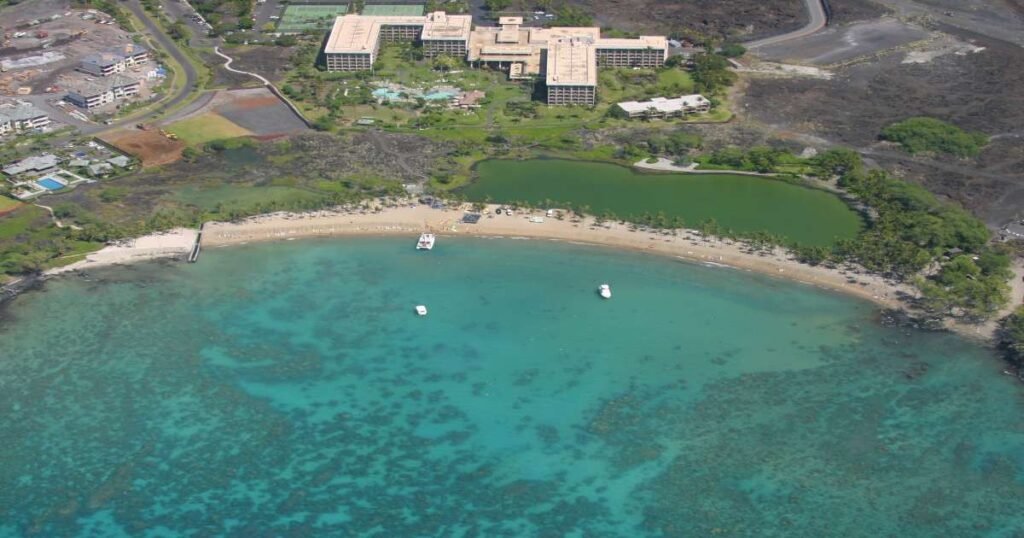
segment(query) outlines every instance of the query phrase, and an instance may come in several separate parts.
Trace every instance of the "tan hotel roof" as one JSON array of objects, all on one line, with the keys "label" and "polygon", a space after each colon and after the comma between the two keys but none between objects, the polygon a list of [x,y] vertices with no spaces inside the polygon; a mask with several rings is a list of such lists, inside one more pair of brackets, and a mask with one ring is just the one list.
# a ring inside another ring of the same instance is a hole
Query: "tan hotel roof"
[{"label": "tan hotel roof", "polygon": [[548,86],[575,86],[579,85],[596,86],[597,82],[596,65],[596,50],[592,42],[586,39],[574,38],[561,38],[549,43],[547,57],[546,82]]},{"label": "tan hotel roof", "polygon": [[664,36],[641,36],[635,39],[623,38],[602,38],[596,41],[596,46],[600,49],[643,49],[650,48],[667,50],[667,38]]},{"label": "tan hotel roof", "polygon": [[351,14],[337,17],[324,50],[325,53],[368,53],[373,51],[379,38],[381,25],[408,26],[423,26],[421,38],[425,40],[445,40],[468,39],[473,18],[468,15],[447,15],[441,11],[422,16],[366,16]]},{"label": "tan hotel roof", "polygon": [[426,15],[426,20],[421,38],[425,40],[468,40],[470,35],[472,23],[472,15],[450,15],[439,11]]}]

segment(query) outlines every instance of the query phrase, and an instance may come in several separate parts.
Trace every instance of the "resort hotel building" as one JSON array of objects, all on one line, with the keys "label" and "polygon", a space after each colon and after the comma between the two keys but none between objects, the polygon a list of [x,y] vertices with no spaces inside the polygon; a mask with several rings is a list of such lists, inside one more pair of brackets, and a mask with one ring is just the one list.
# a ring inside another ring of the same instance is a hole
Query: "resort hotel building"
[{"label": "resort hotel building", "polygon": [[450,55],[464,58],[473,65],[488,65],[505,70],[513,80],[543,77],[547,87],[547,101],[549,105],[596,104],[598,67],[661,67],[668,56],[668,42],[666,36],[642,36],[636,39],[602,38],[598,27],[558,27],[550,28],[522,27],[522,17],[500,17],[498,27],[478,27],[471,30],[472,18],[467,15],[446,15],[441,11],[418,17],[344,15],[337,18],[324,49],[327,71],[354,71],[370,69],[377,56],[381,41],[418,41],[422,43],[425,56]]},{"label": "resort hotel building", "polygon": [[422,16],[374,16],[346,15],[337,17],[324,49],[327,71],[351,71],[370,70],[377,58],[381,42],[418,41],[422,44],[425,57],[432,57],[440,55],[466,56],[472,18],[468,15],[449,15],[443,12],[435,12]]}]

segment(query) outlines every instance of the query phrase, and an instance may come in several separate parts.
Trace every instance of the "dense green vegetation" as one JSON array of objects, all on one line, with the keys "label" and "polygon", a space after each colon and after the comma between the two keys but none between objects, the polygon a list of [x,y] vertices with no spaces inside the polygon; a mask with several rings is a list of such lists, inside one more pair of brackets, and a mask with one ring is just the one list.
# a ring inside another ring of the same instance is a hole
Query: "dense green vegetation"
[{"label": "dense green vegetation", "polygon": [[847,150],[835,150],[819,156],[814,164],[823,175],[839,175],[838,184],[870,209],[872,217],[866,229],[856,239],[840,241],[829,253],[818,249],[796,249],[805,260],[818,263],[828,260],[853,261],[872,271],[903,280],[914,279],[924,295],[920,305],[926,310],[940,316],[950,315],[970,319],[986,319],[996,313],[1007,302],[1010,259],[1008,255],[989,246],[990,234],[985,225],[960,207],[939,200],[924,188],[895,179],[883,171],[865,171],[857,156]]},{"label": "dense green vegetation", "polygon": [[747,51],[747,49],[741,45],[737,43],[726,43],[722,45],[720,50],[720,54],[728,58],[735,58],[743,56]]},{"label": "dense green vegetation", "polygon": [[70,229],[57,227],[52,224],[49,214],[43,209],[33,206],[24,206],[12,212],[0,217],[0,274],[15,275],[38,271],[51,266],[77,261],[81,254],[97,249],[100,245],[77,236]]},{"label": "dense green vegetation", "polygon": [[1012,314],[1001,321],[999,335],[999,344],[1004,353],[1007,360],[1019,369],[1024,369],[1024,306],[1019,306]]},{"label": "dense green vegetation", "polygon": [[717,95],[735,83],[737,76],[735,72],[729,70],[729,63],[727,58],[718,54],[698,54],[693,57],[692,77],[694,81],[696,90],[710,98]]},{"label": "dense green vegetation", "polygon": [[988,141],[988,137],[981,133],[967,132],[955,126],[934,118],[922,117],[915,117],[891,125],[883,130],[881,135],[883,139],[898,143],[909,153],[932,152],[949,154],[960,157],[969,157],[977,155],[981,149]]}]

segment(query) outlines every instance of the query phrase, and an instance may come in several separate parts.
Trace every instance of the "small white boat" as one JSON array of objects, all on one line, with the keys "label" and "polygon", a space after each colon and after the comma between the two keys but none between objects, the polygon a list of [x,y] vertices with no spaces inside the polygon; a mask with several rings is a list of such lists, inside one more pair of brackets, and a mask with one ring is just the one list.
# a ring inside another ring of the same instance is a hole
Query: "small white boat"
[{"label": "small white boat", "polygon": [[431,250],[434,246],[436,239],[434,234],[426,233],[422,233],[417,243],[416,248],[418,250]]},{"label": "small white boat", "polygon": [[427,313],[427,308],[423,305],[417,305],[415,308],[417,315],[422,316],[426,316],[428,312]]},{"label": "small white boat", "polygon": [[607,284],[601,284],[598,289],[598,292],[601,297],[605,299],[610,299],[612,295],[611,294],[610,286]]}]

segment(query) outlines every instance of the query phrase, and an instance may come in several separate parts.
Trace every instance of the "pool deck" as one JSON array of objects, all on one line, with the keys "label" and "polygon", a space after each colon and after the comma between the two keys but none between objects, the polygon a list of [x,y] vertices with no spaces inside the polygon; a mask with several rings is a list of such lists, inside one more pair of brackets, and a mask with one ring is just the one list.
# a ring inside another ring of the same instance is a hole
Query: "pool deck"
[{"label": "pool deck", "polygon": [[[95,180],[82,177],[74,173],[64,169],[57,169],[38,178],[26,181],[19,182],[14,184],[12,194],[20,200],[24,201],[80,184],[86,184],[95,182]],[[58,188],[49,188],[41,182],[49,180],[55,183],[65,182]]]}]

